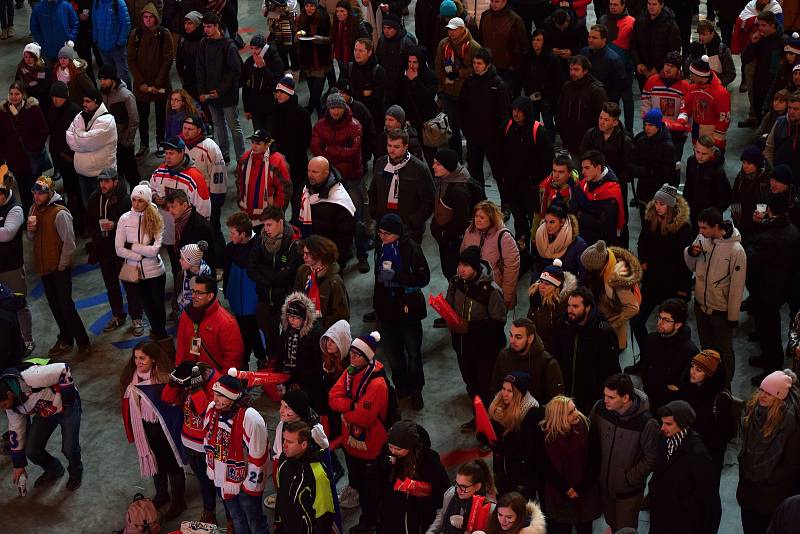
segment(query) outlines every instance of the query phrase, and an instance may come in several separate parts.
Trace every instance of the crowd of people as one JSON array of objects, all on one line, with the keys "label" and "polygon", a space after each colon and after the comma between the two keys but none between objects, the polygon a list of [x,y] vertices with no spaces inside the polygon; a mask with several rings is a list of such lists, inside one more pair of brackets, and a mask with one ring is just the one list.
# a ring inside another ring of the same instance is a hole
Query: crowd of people
[{"label": "crowd of people", "polygon": [[[791,533],[800,519],[800,388],[800,144],[800,6],[788,0],[711,0],[695,26],[699,2],[676,0],[594,0],[595,25],[587,23],[588,0],[418,0],[411,18],[408,0],[264,0],[264,26],[245,44],[239,33],[237,1],[31,0],[30,33],[0,113],[0,403],[9,418],[5,441],[22,494],[29,460],[42,469],[32,486],[42,488],[68,473],[67,490],[82,486],[81,399],[70,367],[92,356],[92,341],[73,300],[72,266],[82,247],[103,278],[111,314],[102,332],[124,332],[137,341],[118,379],[123,421],[143,478],[152,478],[161,522],[186,516],[186,465],[195,474],[202,498],[202,522],[217,524],[217,500],[224,504],[229,533],[341,533],[343,509],[361,509],[350,534],[589,533],[601,515],[612,532],[637,532],[640,510],[648,510],[650,533],[717,533],[722,520],[720,484],[727,451],[738,449],[738,500],[744,534]],[[424,409],[423,323],[429,312],[424,292],[440,269],[448,290],[436,300],[434,328],[448,328],[462,384],[476,411],[459,429],[476,437],[474,453],[450,478],[434,445],[436,433],[401,415],[400,402],[417,414]],[[36,346],[25,268],[38,275],[59,336],[49,351]],[[348,282],[356,271],[373,279],[369,332],[354,336]],[[733,343],[744,310],[752,317],[760,355],[738,362]],[[279,404],[280,423],[272,435],[254,402],[261,392]],[[732,394],[733,377],[747,365],[757,368],[749,401]],[[750,143],[739,155],[725,149],[733,113]],[[0,40],[15,38],[13,1],[2,0]],[[59,426],[67,469],[46,448]],[[428,231],[439,251],[439,268],[421,247]],[[731,90],[748,95],[749,109],[731,109]],[[725,157],[742,162],[736,177],[726,175]],[[619,364],[626,349],[639,356],[631,366]],[[299,84],[307,85],[308,101],[300,105]],[[635,239],[629,227],[638,216],[641,229]],[[151,148],[160,164],[148,168]]]}]

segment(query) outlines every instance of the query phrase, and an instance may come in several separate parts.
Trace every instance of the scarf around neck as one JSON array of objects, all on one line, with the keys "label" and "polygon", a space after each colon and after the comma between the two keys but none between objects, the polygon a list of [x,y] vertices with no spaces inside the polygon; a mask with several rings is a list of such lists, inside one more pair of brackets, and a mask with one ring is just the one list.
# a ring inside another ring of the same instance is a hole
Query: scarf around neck
[{"label": "scarf around neck", "polygon": [[147,439],[144,429],[144,422],[152,423],[159,421],[158,416],[146,397],[136,386],[141,385],[148,385],[152,383],[149,372],[145,378],[136,371],[127,389],[124,396],[128,401],[130,422],[139,463],[140,473],[143,478],[150,477],[158,473],[158,467],[156,459]]},{"label": "scarf around neck", "polygon": [[385,179],[390,180],[389,190],[388,188],[387,207],[388,209],[397,210],[399,203],[399,172],[410,161],[411,155],[410,151],[407,151],[404,157],[396,164],[392,163],[388,157],[387,159],[387,163],[383,170],[383,175]]},{"label": "scarf around neck", "polygon": [[685,437],[688,433],[688,428],[682,429],[679,433],[671,437],[666,438],[667,450],[667,460],[669,461],[674,453],[681,444]]},{"label": "scarf around neck", "polygon": [[757,405],[754,410],[745,431],[742,447],[739,459],[743,477],[748,480],[756,482],[770,479],[784,452],[784,446],[788,438],[795,430],[795,412],[787,401],[787,408],[783,415],[783,419],[771,436],[765,437],[763,433],[763,428],[767,421],[768,409]]},{"label": "scarf around neck", "polygon": [[561,258],[573,241],[573,232],[571,223],[569,217],[554,239],[551,241],[545,227],[545,223],[543,221],[536,230],[535,241],[537,250],[541,257],[549,259]]}]

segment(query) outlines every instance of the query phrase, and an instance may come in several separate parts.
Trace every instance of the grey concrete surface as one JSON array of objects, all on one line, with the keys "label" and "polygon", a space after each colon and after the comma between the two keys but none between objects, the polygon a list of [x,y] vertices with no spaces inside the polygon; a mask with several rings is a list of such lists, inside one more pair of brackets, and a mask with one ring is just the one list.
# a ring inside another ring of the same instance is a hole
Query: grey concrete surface
[{"label": "grey concrete surface", "polygon": [[[72,493],[65,489],[66,477],[44,489],[30,489],[27,497],[18,497],[12,482],[9,457],[0,457],[0,533],[106,533],[122,528],[127,504],[135,492],[153,493],[152,481],[140,479],[134,446],[126,442],[120,415],[118,376],[131,351],[118,349],[112,343],[131,339],[126,327],[108,334],[91,334],[94,351],[90,359],[78,359],[74,354],[68,356],[83,402],[81,438],[85,471],[82,487]],[[434,313],[426,319],[423,346],[426,376],[425,409],[418,413],[405,406],[405,415],[416,420],[430,431],[434,447],[441,452],[476,447],[475,439],[459,432],[458,425],[471,417],[471,404],[465,394],[447,331],[431,329]],[[104,287],[97,269],[74,276],[74,299],[82,305],[80,313],[87,327],[104,324],[103,316],[108,312]],[[30,39],[26,38],[29,9],[27,5],[16,12],[17,37],[0,42],[0,87],[4,91],[12,79],[23,48]],[[753,130],[737,129],[736,122],[745,118],[747,109],[745,96],[735,91],[738,81],[733,84],[732,126],[729,131],[726,169],[732,181],[739,167],[738,155],[743,147],[750,144]],[[352,328],[355,336],[373,327],[362,323],[361,316],[371,308],[372,281],[370,275],[361,275],[351,267],[345,275],[352,306]],[[752,328],[751,318],[744,312],[735,342],[737,365],[734,390],[739,396],[748,397],[752,391],[748,380],[757,372],[747,365],[747,357],[758,354],[758,346],[747,342],[746,335]],[[737,481],[736,452],[731,447],[722,480],[723,522],[719,532],[726,534],[741,533],[739,511],[734,495]],[[34,291],[31,301],[37,350],[34,355],[43,355],[55,341],[56,331],[45,299]],[[260,12],[261,0],[240,0],[240,24],[246,42],[254,31],[263,31],[264,20]],[[435,242],[428,235],[422,243],[433,274],[427,291],[434,294],[446,290],[446,282],[441,274]],[[188,509],[180,519],[199,519],[201,510],[199,493],[192,475],[188,474]],[[528,280],[527,274],[518,286],[519,303],[515,315],[524,316],[527,311],[526,293]],[[258,406],[272,431],[277,420],[276,405],[264,402]],[[144,177],[150,174],[158,163],[152,153],[139,164]],[[637,212],[631,211],[631,243],[635,243],[640,227]],[[60,449],[60,436],[56,431],[47,448],[56,455]],[[85,268],[86,257],[81,246],[75,260],[75,267]],[[229,194],[224,216],[236,209],[233,194]],[[350,527],[357,519],[352,510],[345,513],[345,525]],[[648,513],[641,512],[640,532],[647,532]],[[305,103],[308,94],[305,83],[298,85],[301,103]],[[621,357],[622,366],[632,363],[633,355],[629,349]],[[29,290],[37,287],[38,280],[34,273],[28,273]],[[32,482],[42,471],[31,464],[28,471]],[[497,200],[497,187],[490,181],[489,198]],[[601,519],[595,522],[595,532],[601,532],[607,527]],[[8,420],[0,416],[0,432],[5,431]],[[225,517],[221,505],[216,514],[221,521]],[[243,122],[246,135],[253,129]],[[177,527],[178,521],[173,521],[168,527]],[[642,130],[639,120],[635,130]],[[26,256],[32,251],[26,246]]]}]

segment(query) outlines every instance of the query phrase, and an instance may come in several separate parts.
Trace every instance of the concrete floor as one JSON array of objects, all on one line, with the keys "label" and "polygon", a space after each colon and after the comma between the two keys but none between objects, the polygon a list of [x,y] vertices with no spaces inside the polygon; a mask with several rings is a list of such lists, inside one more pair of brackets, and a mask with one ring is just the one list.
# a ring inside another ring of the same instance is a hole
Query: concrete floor
[{"label": "concrete floor", "polygon": [[[85,473],[82,487],[73,493],[64,489],[66,477],[47,489],[29,491],[26,497],[20,498],[10,479],[10,460],[0,456],[0,531],[14,533],[86,532],[103,533],[122,528],[127,504],[135,492],[153,493],[152,483],[139,477],[135,449],[126,442],[119,412],[118,375],[130,355],[130,337],[123,329],[107,334],[100,333],[109,313],[105,300],[105,290],[98,272],[86,263],[85,253],[75,256],[74,297],[86,326],[92,330],[93,357],[83,361],[68,357],[83,401],[84,412],[81,436]],[[433,312],[425,322],[424,352],[427,381],[424,410],[418,413],[407,409],[404,413],[430,430],[434,446],[440,453],[476,447],[476,440],[459,432],[458,425],[471,417],[471,405],[464,392],[447,331],[432,329]],[[56,330],[36,276],[29,272],[30,303],[33,313],[37,355],[42,355],[55,342]],[[0,43],[0,87],[7,87],[11,81],[23,47],[30,39],[26,38],[29,7],[17,11],[17,37]],[[373,325],[362,325],[361,316],[371,308],[372,281],[370,275],[360,275],[350,267],[345,277],[352,305],[352,330],[357,336]],[[755,371],[747,365],[747,357],[758,354],[758,346],[747,342],[746,335],[752,328],[751,318],[743,312],[735,344],[738,363],[734,387],[735,394],[747,398],[752,390],[748,381]],[[722,481],[723,522],[719,532],[729,534],[741,532],[739,513],[735,497],[737,479],[736,454],[731,448]],[[726,169],[732,182],[739,168],[738,153],[751,142],[752,130],[740,130],[734,124],[744,118],[747,110],[745,96],[734,91],[732,126],[728,135],[728,155]],[[240,2],[240,24],[246,43],[253,32],[262,31],[261,1]],[[446,290],[446,281],[441,274],[435,242],[428,235],[423,243],[433,276],[427,291],[434,294]],[[181,519],[199,519],[200,499],[195,481],[189,480],[187,500],[190,506]],[[259,407],[271,430],[277,421],[276,405],[263,403]],[[527,312],[527,276],[517,289],[520,303],[516,313],[521,316]],[[140,164],[143,176],[148,175],[158,163],[152,154]],[[633,210],[631,225],[632,244],[639,232],[638,217]],[[54,453],[60,449],[60,435],[56,432],[47,448]],[[632,363],[633,355],[629,350],[620,357],[622,366]],[[357,518],[351,510],[345,516],[345,526],[350,527]],[[32,464],[28,469],[32,481],[42,471]],[[648,514],[641,513],[641,532],[647,531]],[[601,532],[607,527],[601,519],[595,522],[595,532]],[[492,186],[488,191],[489,198],[497,200],[497,188]],[[302,103],[307,97],[307,87],[299,85]],[[225,215],[236,208],[230,195]],[[8,421],[4,417],[0,419],[0,432],[5,431]],[[244,124],[246,134],[252,130],[251,125]],[[224,514],[220,505],[217,516],[222,519]],[[176,521],[166,526],[178,528]]]}]

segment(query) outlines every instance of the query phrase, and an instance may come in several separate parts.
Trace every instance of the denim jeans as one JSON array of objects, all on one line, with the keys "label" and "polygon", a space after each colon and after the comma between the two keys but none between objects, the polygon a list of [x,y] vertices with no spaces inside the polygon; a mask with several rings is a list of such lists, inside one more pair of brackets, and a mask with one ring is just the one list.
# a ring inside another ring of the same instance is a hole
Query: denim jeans
[{"label": "denim jeans", "polygon": [[129,90],[133,90],[127,62],[127,47],[123,46],[117,46],[108,51],[99,51],[104,64],[110,64],[114,66],[118,77],[123,81],[124,81]]},{"label": "denim jeans", "polygon": [[34,416],[27,434],[25,446],[25,454],[33,463],[41,467],[48,473],[55,474],[63,471],[63,466],[59,460],[46,451],[46,445],[58,425],[61,427],[62,452],[68,461],[68,472],[70,477],[81,476],[83,469],[79,436],[82,410],[80,396],[76,393],[74,403],[64,407],[62,412],[48,417]]},{"label": "denim jeans", "polygon": [[392,371],[392,381],[400,397],[421,392],[425,383],[421,348],[422,342],[422,328],[421,321],[381,321],[384,350]]},{"label": "denim jeans", "polygon": [[217,493],[214,484],[207,476],[207,467],[205,455],[187,448],[186,453],[189,465],[196,477],[198,482],[203,503],[203,509],[210,511],[215,510]]},{"label": "denim jeans", "polygon": [[318,118],[323,117],[324,109],[321,99],[325,84],[326,78],[307,76],[306,79],[309,90],[309,101],[306,107],[309,112],[316,111]]},{"label": "denim jeans", "polygon": [[[354,238],[357,260],[367,259],[368,251],[367,243],[368,243],[366,226],[364,222],[364,210],[363,177],[357,180],[342,180],[343,185],[355,206],[355,213],[356,225]],[[344,255],[349,256],[349,253]]]},{"label": "denim jeans", "polygon": [[237,106],[221,107],[210,105],[211,117],[214,127],[214,136],[226,161],[230,160],[228,131],[230,130],[233,141],[237,161],[241,158],[244,153],[244,141],[242,129],[238,116]]},{"label": "denim jeans", "polygon": [[215,269],[222,269],[224,262],[224,256],[225,240],[221,228],[221,211],[225,201],[226,193],[211,193],[211,210],[210,221],[214,242],[214,256],[213,260]]},{"label": "denim jeans", "polygon": [[235,498],[223,501],[226,511],[230,516],[234,526],[234,531],[238,534],[267,534],[269,531],[266,518],[263,512],[261,496],[253,496],[248,494],[242,490]]},{"label": "denim jeans", "polygon": [[80,189],[82,204],[85,210],[89,198],[94,191],[98,189],[98,182],[96,177],[90,177],[82,175],[78,175],[78,180]]}]

